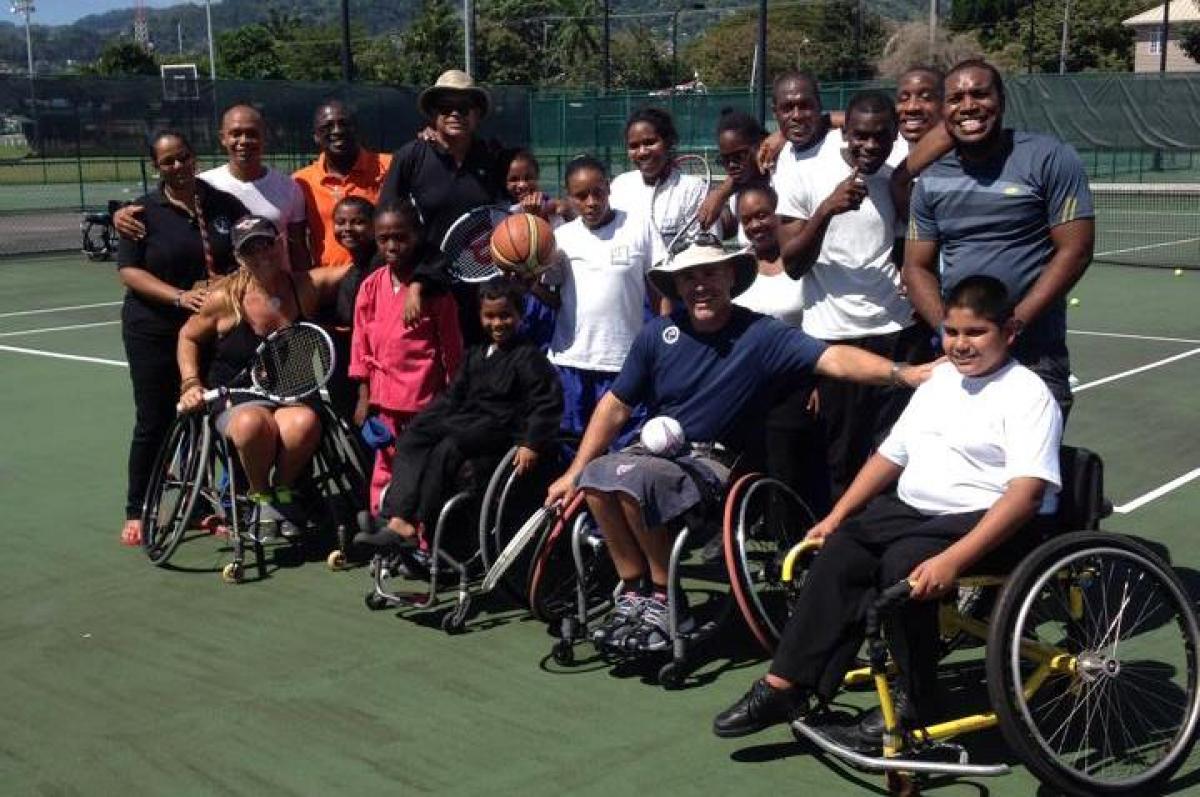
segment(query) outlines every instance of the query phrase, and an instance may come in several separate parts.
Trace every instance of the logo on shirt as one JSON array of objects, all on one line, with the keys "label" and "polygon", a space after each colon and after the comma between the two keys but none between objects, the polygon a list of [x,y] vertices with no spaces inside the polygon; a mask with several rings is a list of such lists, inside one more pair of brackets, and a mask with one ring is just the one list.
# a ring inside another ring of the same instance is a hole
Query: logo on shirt
[{"label": "logo on shirt", "polygon": [[212,219],[212,227],[215,232],[221,235],[225,235],[229,234],[231,227],[230,220],[224,216],[217,216]]},{"label": "logo on shirt", "polygon": [[662,341],[668,345],[674,345],[679,340],[680,334],[679,327],[672,325],[665,328],[662,333]]},{"label": "logo on shirt", "polygon": [[638,466],[635,462],[631,464],[618,464],[615,470],[617,476],[622,476],[633,470]]}]

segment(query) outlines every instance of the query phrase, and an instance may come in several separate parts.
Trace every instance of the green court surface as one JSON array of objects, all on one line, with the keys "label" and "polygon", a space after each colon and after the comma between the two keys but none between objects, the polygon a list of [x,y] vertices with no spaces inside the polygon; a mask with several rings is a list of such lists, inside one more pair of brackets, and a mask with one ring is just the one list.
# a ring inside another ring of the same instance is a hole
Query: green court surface
[{"label": "green court surface", "polygon": [[[718,740],[708,731],[712,716],[737,698],[766,665],[744,640],[718,646],[685,689],[668,693],[638,674],[616,673],[597,661],[566,670],[549,661],[550,636],[515,608],[486,604],[462,636],[450,637],[413,615],[368,612],[361,601],[369,580],[363,569],[331,574],[320,562],[274,569],[267,580],[225,586],[214,571],[223,560],[216,541],[201,539],[188,559],[197,572],[160,571],[117,543],[132,404],[118,324],[120,292],[111,264],[90,264],[74,256],[0,262],[0,412],[5,419],[0,454],[0,492],[6,548],[0,563],[0,677],[6,695],[0,717],[0,789],[4,794],[605,794],[624,793],[752,795],[881,793],[882,778],[830,767],[778,728],[744,740]],[[1109,495],[1119,510],[1104,525],[1166,547],[1189,585],[1200,583],[1200,479],[1153,492],[1200,467],[1200,321],[1200,273],[1094,267],[1075,292],[1082,302],[1069,313],[1074,370],[1083,385],[1069,423],[1068,441],[1095,449],[1106,458]],[[925,791],[939,795],[1030,795],[1038,784],[1019,764],[1007,778],[939,782]],[[1013,760],[996,733],[963,738],[979,761]],[[1200,793],[1200,759],[1197,752],[1171,786],[1175,793]]]}]

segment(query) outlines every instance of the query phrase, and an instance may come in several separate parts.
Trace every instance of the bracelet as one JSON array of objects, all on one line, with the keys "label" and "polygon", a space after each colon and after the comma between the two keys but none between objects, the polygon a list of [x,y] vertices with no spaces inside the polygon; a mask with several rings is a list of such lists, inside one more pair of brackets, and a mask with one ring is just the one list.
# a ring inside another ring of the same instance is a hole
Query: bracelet
[{"label": "bracelet", "polygon": [[896,362],[892,362],[889,374],[889,386],[898,386],[902,384],[902,380],[900,379],[900,375],[902,364]]},{"label": "bracelet", "polygon": [[179,290],[176,295],[174,299],[174,306],[179,309],[182,305],[182,299],[185,293],[183,290]]},{"label": "bracelet", "polygon": [[180,388],[181,394],[194,387],[198,387],[202,386],[201,380],[197,377],[193,376],[182,380]]}]

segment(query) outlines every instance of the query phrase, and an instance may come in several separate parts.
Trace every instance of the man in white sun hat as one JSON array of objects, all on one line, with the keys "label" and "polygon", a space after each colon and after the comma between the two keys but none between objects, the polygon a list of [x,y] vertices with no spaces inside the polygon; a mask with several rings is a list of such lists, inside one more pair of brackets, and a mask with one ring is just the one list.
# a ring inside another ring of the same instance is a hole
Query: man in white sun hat
[{"label": "man in white sun hat", "polygon": [[[548,490],[547,502],[567,501],[583,489],[589,509],[599,525],[623,587],[612,615],[592,633],[597,645],[626,649],[657,650],[669,644],[667,593],[671,538],[667,525],[706,499],[720,495],[734,455],[752,431],[748,428],[765,417],[772,383],[784,378],[811,378],[814,374],[878,385],[902,383],[914,387],[928,378],[929,368],[892,362],[858,348],[825,344],[788,325],[731,303],[755,279],[756,258],[747,250],[727,254],[715,237],[704,234],[683,251],[650,270],[649,278],[662,294],[685,305],[685,310],[647,322],[634,342],[618,377],[596,407],[571,467]],[[689,445],[671,459],[654,456],[637,446],[614,454],[605,453],[638,404],[645,404],[649,416],[666,415],[680,422]],[[680,612],[680,631],[687,631],[693,624],[685,609]]]}]

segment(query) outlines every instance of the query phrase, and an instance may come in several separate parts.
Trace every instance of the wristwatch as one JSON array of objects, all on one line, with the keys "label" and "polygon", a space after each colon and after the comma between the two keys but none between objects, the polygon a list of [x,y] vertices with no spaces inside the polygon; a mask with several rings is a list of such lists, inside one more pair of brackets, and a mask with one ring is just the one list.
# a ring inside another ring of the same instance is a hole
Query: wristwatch
[{"label": "wristwatch", "polygon": [[174,299],[174,306],[177,308],[181,308],[182,304],[182,299],[185,293],[183,290],[179,290],[176,295]]},{"label": "wristwatch", "polygon": [[889,384],[892,386],[898,386],[902,384],[902,381],[900,377],[900,373],[903,366],[903,363],[892,362],[889,375]]}]

